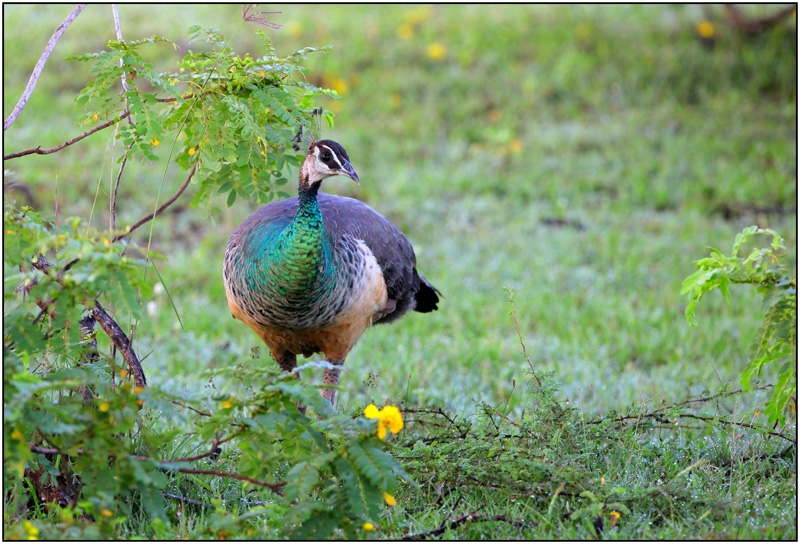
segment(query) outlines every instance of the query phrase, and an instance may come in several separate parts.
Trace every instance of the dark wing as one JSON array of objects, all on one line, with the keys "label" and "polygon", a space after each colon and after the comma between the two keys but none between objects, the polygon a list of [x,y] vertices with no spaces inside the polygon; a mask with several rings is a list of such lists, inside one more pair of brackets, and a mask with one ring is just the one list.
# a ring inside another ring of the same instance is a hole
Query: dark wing
[{"label": "dark wing", "polygon": [[362,202],[351,198],[335,196],[320,192],[318,198],[326,229],[335,241],[347,234],[364,241],[373,253],[382,270],[389,298],[396,301],[396,306],[394,311],[385,315],[375,323],[390,323],[412,309],[422,312],[436,311],[439,299],[436,288],[417,273],[416,266],[416,257],[410,242],[397,227],[382,215]]}]

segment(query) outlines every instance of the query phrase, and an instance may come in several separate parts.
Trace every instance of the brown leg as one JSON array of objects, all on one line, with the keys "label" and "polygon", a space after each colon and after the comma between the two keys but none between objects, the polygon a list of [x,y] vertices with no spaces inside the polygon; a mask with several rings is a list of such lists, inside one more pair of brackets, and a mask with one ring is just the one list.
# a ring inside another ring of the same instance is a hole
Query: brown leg
[{"label": "brown leg", "polygon": [[[341,372],[341,367],[343,366],[345,359],[328,359],[328,362],[337,367],[333,369],[325,369],[323,383],[325,385],[338,385]],[[334,403],[336,391],[333,389],[323,389],[321,393],[323,397],[330,402],[333,407]]]},{"label": "brown leg", "polygon": [[282,354],[277,356],[272,352],[273,357],[276,361],[281,369],[286,372],[291,372],[296,366],[296,355],[287,351]]}]

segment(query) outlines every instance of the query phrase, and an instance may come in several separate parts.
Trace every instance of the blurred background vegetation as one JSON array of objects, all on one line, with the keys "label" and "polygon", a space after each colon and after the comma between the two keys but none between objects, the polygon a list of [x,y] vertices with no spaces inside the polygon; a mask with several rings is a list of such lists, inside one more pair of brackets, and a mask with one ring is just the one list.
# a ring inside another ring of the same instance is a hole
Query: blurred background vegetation
[{"label": "blurred background vegetation", "polygon": [[[333,50],[309,56],[310,82],[339,91],[341,100],[321,99],[324,107],[336,112],[336,128],[322,133],[345,144],[364,182],[358,186],[334,179],[325,190],[362,199],[392,219],[415,242],[420,270],[445,293],[440,312],[369,332],[349,359],[341,401],[368,396],[451,403],[465,409],[473,398],[506,398],[523,366],[504,288],[512,287],[523,332],[539,369],[556,369],[568,397],[597,398],[587,409],[601,411],[620,401],[685,394],[690,384],[726,383],[747,357],[760,317],[756,294],[741,289],[728,306],[720,297],[700,311],[701,329],[687,328],[678,287],[708,246],[729,247],[734,234],[750,223],[775,228],[787,238],[787,264],[796,271],[796,24],[794,14],[769,31],[749,36],[732,28],[721,7],[673,6],[273,6],[271,20],[283,27],[268,32],[280,56],[305,46],[333,45]],[[228,210],[221,195],[210,210],[189,210],[187,196],[155,223],[153,248],[171,258],[162,273],[186,328],[182,330],[164,297],[150,302],[151,318],[137,325],[146,368],[153,377],[191,387],[203,366],[232,364],[258,344],[256,337],[228,315],[219,269],[228,235],[255,207],[240,201]],[[66,56],[101,50],[115,36],[109,7],[90,6],[61,38],[26,109],[4,139],[4,153],[36,146],[51,147],[85,130],[75,126],[74,98],[90,76],[88,63],[62,62]],[[5,179],[18,181],[47,215],[90,217],[99,230],[107,226],[107,185],[122,148],[103,131],[65,152],[6,161]],[[189,48],[185,31],[192,24],[219,27],[237,51],[261,55],[255,24],[241,21],[241,6],[118,6],[125,39],[163,35],[178,45],[154,44],[144,51],[157,69],[169,70]],[[47,39],[69,10],[66,6],[5,5],[4,118],[15,104]],[[132,164],[121,187],[118,225],[129,224],[149,212],[154,194],[170,195],[182,179],[174,164]],[[767,15],[773,7],[746,7],[747,16]],[[170,145],[162,145],[157,154],[166,158]]]}]

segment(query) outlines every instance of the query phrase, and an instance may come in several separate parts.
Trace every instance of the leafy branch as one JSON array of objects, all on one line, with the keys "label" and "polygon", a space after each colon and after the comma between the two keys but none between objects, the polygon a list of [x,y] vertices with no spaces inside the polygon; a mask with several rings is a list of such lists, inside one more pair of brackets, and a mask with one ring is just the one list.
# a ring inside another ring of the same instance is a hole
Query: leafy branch
[{"label": "leafy branch", "polygon": [[[729,302],[731,284],[753,284],[762,295],[762,305],[765,315],[761,331],[757,339],[752,360],[742,373],[740,381],[743,389],[752,391],[752,381],[768,363],[778,367],[778,376],[764,412],[772,421],[785,422],[784,412],[791,402],[796,404],[797,318],[797,282],[780,262],[780,256],[784,249],[783,239],[776,231],[751,226],[736,235],[730,256],[711,246],[709,257],[695,261],[696,271],[684,280],[680,293],[688,295],[689,301],[686,308],[686,318],[690,325],[697,326],[695,307],[704,295],[717,288]],[[770,246],[753,248],[745,257],[738,256],[744,246],[759,235],[769,235],[772,239]]]}]

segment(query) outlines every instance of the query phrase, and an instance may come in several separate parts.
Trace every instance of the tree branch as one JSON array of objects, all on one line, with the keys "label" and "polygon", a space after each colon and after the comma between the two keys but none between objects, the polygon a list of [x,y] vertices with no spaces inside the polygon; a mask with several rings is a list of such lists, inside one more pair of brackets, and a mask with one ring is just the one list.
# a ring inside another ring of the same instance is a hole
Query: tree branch
[{"label": "tree branch", "polygon": [[[115,28],[117,38],[119,42],[123,42],[123,40],[117,7],[115,3],[111,5]],[[129,92],[129,88],[127,80],[127,74],[123,71],[121,78],[121,81],[124,92]],[[121,68],[124,67],[124,63],[121,58],[119,62]]]},{"label": "tree branch", "polygon": [[57,42],[68,27],[81,12],[85,8],[87,4],[79,4],[75,8],[57,28],[45,47],[43,52],[34,68],[28,83],[20,99],[9,116],[4,122],[3,127],[4,131],[8,129],[15,121],[28,101],[37,83],[45,64],[53,50]]},{"label": "tree branch", "polygon": [[197,168],[197,164],[195,164],[190,171],[185,181],[175,194],[154,212],[138,221],[132,226],[125,233],[114,236],[111,242],[116,242],[132,233],[132,232],[148,222],[168,208],[171,204],[175,202],[185,190],[188,186]]},{"label": "tree branch", "polygon": [[9,154],[4,156],[3,160],[11,159],[32,154],[45,155],[54,153],[87,137],[94,133],[104,129],[115,124],[131,115],[130,111],[127,111],[116,118],[108,121],[91,129],[76,137],[53,148],[42,150],[40,146],[19,152]]},{"label": "tree branch", "polygon": [[190,474],[197,474],[208,475],[231,478],[249,482],[260,486],[269,488],[274,492],[280,495],[283,494],[282,490],[286,483],[284,482],[270,483],[246,476],[238,474],[211,470],[197,469],[177,468],[176,471],[181,473]]},{"label": "tree branch", "polygon": [[123,359],[127,362],[130,372],[133,377],[135,386],[141,388],[146,387],[146,381],[144,373],[140,363],[134,351],[128,338],[119,326],[105,311],[99,302],[95,299],[95,305],[92,309],[93,315],[118,350],[122,355]]}]

